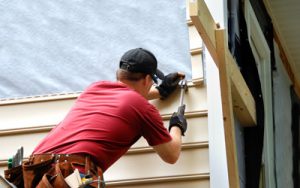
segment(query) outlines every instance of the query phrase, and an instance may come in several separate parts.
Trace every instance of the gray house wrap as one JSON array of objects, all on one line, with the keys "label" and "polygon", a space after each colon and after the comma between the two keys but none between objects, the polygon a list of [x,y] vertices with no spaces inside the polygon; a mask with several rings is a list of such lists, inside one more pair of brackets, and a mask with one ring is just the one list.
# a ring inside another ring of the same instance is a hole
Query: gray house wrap
[{"label": "gray house wrap", "polygon": [[159,62],[159,68],[166,73],[173,71],[181,71],[187,73],[187,78],[191,79],[191,67],[189,50],[188,33],[186,18],[185,1],[159,0],[161,1],[133,0],[120,1],[116,0],[104,1],[99,0],[83,1],[79,0],[67,1],[52,0],[48,1],[35,1],[29,0],[19,1],[14,0],[10,1],[1,1],[0,7],[0,98],[10,98],[81,91],[91,83],[100,80],[115,80],[115,72],[121,55],[130,48],[142,47],[150,50],[155,54]]}]

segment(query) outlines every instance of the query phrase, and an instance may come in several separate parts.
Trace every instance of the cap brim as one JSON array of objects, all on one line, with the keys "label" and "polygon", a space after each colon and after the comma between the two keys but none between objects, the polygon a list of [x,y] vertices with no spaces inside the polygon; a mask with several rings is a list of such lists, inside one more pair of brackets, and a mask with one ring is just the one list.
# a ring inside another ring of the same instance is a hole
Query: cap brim
[{"label": "cap brim", "polygon": [[159,79],[163,80],[164,78],[165,77],[163,72],[158,69],[156,69],[156,75]]},{"label": "cap brim", "polygon": [[158,69],[157,68],[155,72],[152,76],[153,81],[157,84],[158,82],[157,78],[158,79],[163,80],[164,78],[165,77],[163,72]]}]

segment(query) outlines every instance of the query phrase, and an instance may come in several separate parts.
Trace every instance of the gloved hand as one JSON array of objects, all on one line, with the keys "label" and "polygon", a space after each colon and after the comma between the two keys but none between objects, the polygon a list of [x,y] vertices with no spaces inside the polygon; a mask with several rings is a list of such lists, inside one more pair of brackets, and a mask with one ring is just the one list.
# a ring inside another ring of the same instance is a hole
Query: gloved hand
[{"label": "gloved hand", "polygon": [[163,99],[167,98],[172,92],[174,92],[178,85],[179,81],[185,77],[185,75],[181,73],[175,72],[173,73],[171,73],[165,76],[160,85],[156,87],[158,90],[160,94],[160,95]]},{"label": "gloved hand", "polygon": [[184,136],[185,131],[186,133],[187,127],[187,122],[185,116],[183,114],[179,114],[176,112],[174,112],[171,117],[169,124],[169,133],[171,129],[174,126],[176,126],[180,128],[182,133],[182,136]]}]

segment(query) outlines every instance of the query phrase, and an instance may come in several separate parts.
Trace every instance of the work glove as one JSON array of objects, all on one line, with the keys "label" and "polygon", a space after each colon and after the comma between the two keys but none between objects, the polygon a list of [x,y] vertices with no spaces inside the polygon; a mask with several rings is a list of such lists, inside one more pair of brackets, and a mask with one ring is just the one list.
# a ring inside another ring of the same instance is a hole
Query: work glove
[{"label": "work glove", "polygon": [[175,73],[171,73],[165,76],[160,85],[156,87],[158,89],[159,93],[162,98],[163,99],[167,98],[172,92],[174,92],[177,87],[180,80],[184,78],[184,74],[180,74],[177,72],[173,72]]},{"label": "work glove", "polygon": [[180,128],[182,133],[182,136],[184,136],[185,131],[186,133],[187,127],[187,122],[185,116],[183,114],[179,114],[176,112],[174,112],[171,117],[169,124],[169,133],[171,129],[174,126],[176,126]]}]

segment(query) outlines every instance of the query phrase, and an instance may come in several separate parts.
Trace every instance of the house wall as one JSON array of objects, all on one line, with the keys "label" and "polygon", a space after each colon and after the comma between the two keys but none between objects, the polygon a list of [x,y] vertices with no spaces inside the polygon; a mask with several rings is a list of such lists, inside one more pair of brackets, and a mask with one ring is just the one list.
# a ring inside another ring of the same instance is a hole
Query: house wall
[{"label": "house wall", "polygon": [[279,51],[277,45],[275,45],[275,61],[276,69],[273,73],[274,113],[275,135],[274,134],[275,148],[275,171],[276,169],[275,178],[277,187],[293,187],[292,170],[293,166],[292,157],[293,153],[292,148],[292,143],[291,120],[291,101],[290,90],[291,82],[283,66],[283,64],[279,55]]},{"label": "house wall", "polygon": [[[203,81],[204,79],[202,65],[202,41],[194,26],[187,19],[187,24],[189,28],[191,61],[192,67],[192,78],[188,83],[189,88],[185,96],[186,110],[186,114],[188,125],[188,129],[186,135],[183,139],[182,153],[178,162],[174,165],[170,165],[163,162],[151,148],[147,144],[145,140],[141,139],[133,145],[131,149],[104,174],[108,187],[176,187],[180,188],[185,187],[193,188],[210,187],[210,170],[209,155],[208,117],[207,88]],[[20,146],[24,146],[25,152],[25,157],[29,156],[36,145],[50,130],[54,126],[61,121],[76,99],[79,94],[70,95],[38,97],[29,99],[5,101],[0,103],[0,113],[1,117],[0,126],[0,141],[1,145],[0,158],[0,175],[7,166],[7,159],[13,155]],[[179,90],[166,100],[154,100],[150,102],[158,108],[164,121],[165,126],[168,127],[168,122],[172,113],[177,110],[179,99]],[[215,157],[222,166],[224,161],[221,154],[225,155],[224,150],[218,151],[220,155]],[[220,178],[219,187],[225,182],[223,175],[225,168],[219,169]],[[216,131],[219,131],[216,126]]]},{"label": "house wall", "polygon": [[[207,80],[207,99],[209,115],[208,116],[209,139],[210,147],[209,153],[210,171],[210,187],[220,187],[224,188],[229,187],[228,172],[226,152],[225,141],[224,143],[225,138],[223,122],[222,113],[221,98],[220,87],[219,74],[218,69],[216,65],[208,51],[209,50],[204,50],[205,71]],[[227,28],[227,0],[220,1],[216,0],[204,0],[207,6],[216,23],[219,23],[222,28]]]}]

